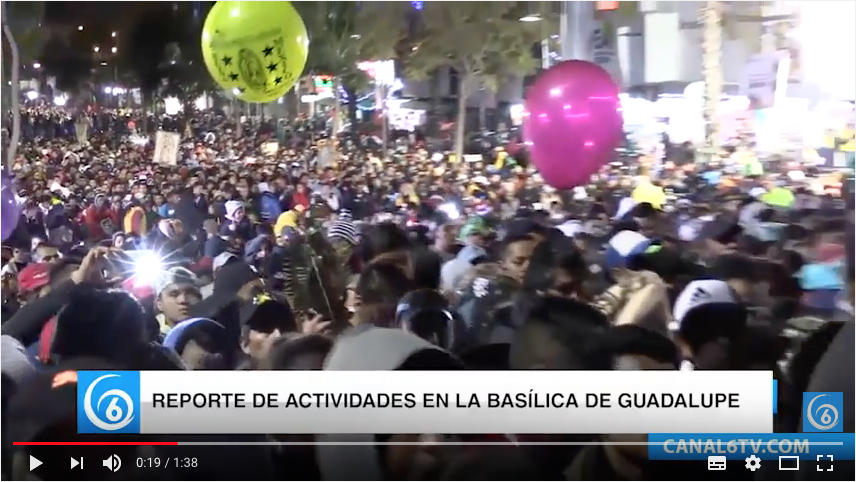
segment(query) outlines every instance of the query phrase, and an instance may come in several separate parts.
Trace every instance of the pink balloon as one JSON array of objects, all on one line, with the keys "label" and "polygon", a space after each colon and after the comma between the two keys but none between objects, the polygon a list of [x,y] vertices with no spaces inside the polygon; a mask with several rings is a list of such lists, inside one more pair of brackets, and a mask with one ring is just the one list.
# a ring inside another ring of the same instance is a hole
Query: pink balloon
[{"label": "pink balloon", "polygon": [[623,125],[618,96],[618,88],[608,73],[597,65],[586,61],[570,60],[556,65],[541,74],[532,86],[528,88],[524,105],[523,133],[529,147],[531,158],[546,183],[558,189],[566,189],[588,183],[591,175],[612,158],[621,137]]}]

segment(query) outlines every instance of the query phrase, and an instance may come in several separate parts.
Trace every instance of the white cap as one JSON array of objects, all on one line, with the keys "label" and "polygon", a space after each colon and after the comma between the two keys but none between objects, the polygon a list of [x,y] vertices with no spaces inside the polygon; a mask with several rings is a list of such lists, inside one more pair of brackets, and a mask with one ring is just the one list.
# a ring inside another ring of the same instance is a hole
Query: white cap
[{"label": "white cap", "polygon": [[582,226],[579,221],[574,220],[570,220],[566,222],[557,226],[556,227],[567,237],[574,237],[578,233],[582,231]]},{"label": "white cap", "polygon": [[762,187],[755,187],[755,188],[750,189],[749,194],[751,197],[758,198],[768,192]]},{"label": "white cap", "polygon": [[238,257],[234,254],[229,252],[223,252],[218,255],[213,259],[212,268],[213,271],[216,271],[223,266],[229,261],[234,258],[236,259]]},{"label": "white cap", "polygon": [[724,281],[712,279],[692,281],[688,284],[676,299],[673,310],[674,320],[680,325],[689,312],[702,306],[714,304],[739,304],[731,289]]}]

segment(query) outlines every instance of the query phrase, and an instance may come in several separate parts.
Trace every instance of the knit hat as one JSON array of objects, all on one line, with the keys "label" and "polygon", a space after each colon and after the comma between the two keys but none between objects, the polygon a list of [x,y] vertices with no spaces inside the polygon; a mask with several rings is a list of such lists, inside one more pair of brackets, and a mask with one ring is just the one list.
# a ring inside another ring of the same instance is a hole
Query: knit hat
[{"label": "knit hat", "polygon": [[329,238],[341,238],[355,246],[359,241],[359,235],[352,221],[345,219],[340,219],[340,220],[333,222],[328,229],[327,233]]},{"label": "knit hat", "polygon": [[238,210],[243,208],[243,204],[239,201],[231,200],[225,203],[226,214],[226,218],[232,221],[236,221],[234,220],[235,214]]}]

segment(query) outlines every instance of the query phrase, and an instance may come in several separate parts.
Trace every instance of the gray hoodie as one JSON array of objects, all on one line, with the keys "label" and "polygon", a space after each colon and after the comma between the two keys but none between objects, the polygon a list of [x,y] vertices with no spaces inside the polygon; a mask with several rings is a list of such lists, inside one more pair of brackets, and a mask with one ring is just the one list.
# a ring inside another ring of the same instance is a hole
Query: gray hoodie
[{"label": "gray hoodie", "polygon": [[468,245],[461,249],[455,258],[443,264],[441,271],[441,288],[445,291],[453,291],[462,277],[473,266],[472,262],[476,259],[487,254],[484,249],[474,246]]},{"label": "gray hoodie", "polygon": [[[380,328],[369,325],[361,325],[341,335],[325,361],[325,370],[355,370],[359,371],[380,370],[415,369],[430,370],[462,368],[461,364],[452,355],[438,347],[422,339],[398,329]],[[320,445],[316,447],[317,462],[323,480],[385,480],[384,473],[376,446],[372,445]],[[319,442],[375,442],[375,434],[318,434],[315,440]],[[431,352],[436,356],[422,366],[416,367],[410,366],[401,368],[417,355],[423,355]]]}]

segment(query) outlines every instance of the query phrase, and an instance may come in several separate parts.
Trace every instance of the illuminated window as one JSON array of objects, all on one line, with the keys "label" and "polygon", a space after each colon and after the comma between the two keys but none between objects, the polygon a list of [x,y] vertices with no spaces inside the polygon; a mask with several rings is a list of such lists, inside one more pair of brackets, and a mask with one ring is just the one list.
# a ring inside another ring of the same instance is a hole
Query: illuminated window
[{"label": "illuminated window", "polygon": [[618,10],[619,6],[619,1],[596,1],[595,4],[596,11],[611,11]]}]

